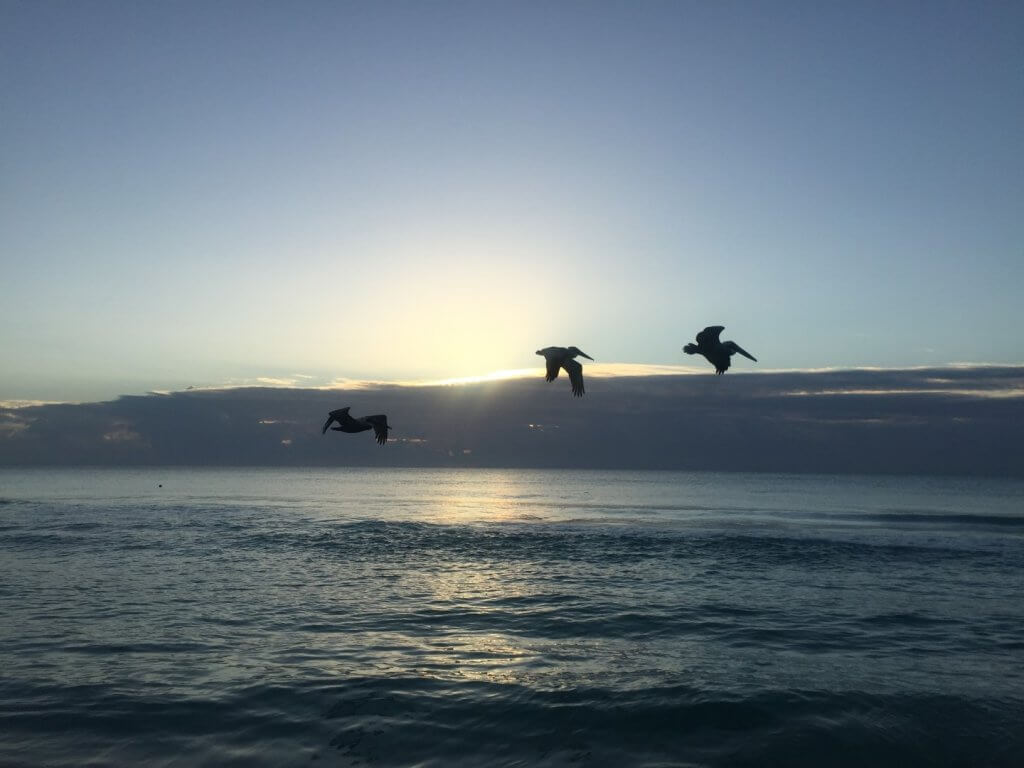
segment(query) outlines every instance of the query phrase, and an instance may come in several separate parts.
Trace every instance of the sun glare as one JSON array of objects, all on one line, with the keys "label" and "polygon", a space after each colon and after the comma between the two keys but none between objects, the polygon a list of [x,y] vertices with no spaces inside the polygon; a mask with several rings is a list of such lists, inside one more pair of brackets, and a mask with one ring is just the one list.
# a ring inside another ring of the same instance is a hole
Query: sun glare
[{"label": "sun glare", "polygon": [[525,378],[537,375],[543,369],[537,368],[522,368],[516,369],[497,370],[486,374],[456,377],[419,382],[415,383],[420,386],[437,386],[470,384],[519,378]]}]

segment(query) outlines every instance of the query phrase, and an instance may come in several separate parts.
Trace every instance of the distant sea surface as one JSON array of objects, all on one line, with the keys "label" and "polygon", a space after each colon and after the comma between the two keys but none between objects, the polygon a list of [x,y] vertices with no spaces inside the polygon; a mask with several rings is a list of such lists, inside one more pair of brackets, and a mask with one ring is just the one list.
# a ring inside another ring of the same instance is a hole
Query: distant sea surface
[{"label": "distant sea surface", "polygon": [[1024,765],[1024,483],[1010,480],[561,471],[555,470],[0,470],[0,765],[339,766]]}]

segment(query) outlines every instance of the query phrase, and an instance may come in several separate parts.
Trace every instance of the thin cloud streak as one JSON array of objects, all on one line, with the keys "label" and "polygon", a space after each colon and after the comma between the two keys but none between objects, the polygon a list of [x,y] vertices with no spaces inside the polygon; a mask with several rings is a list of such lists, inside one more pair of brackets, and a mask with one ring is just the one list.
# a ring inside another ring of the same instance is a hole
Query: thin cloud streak
[{"label": "thin cloud streak", "polygon": [[[257,377],[242,379],[233,379],[221,384],[194,386],[184,390],[150,390],[154,394],[167,394],[177,391],[216,391],[249,388],[300,388],[326,391],[333,390],[364,390],[373,388],[458,386],[513,379],[543,378],[545,371],[543,367],[533,367],[492,371],[485,374],[446,378],[400,379],[365,379],[342,377],[331,379],[324,383],[315,383],[316,376],[296,374],[291,377]],[[587,365],[586,375],[601,378],[637,376],[690,375],[705,373],[703,368],[686,366],[626,363],[596,363]]]},{"label": "thin cloud streak", "polygon": [[[587,362],[585,366],[585,374],[589,377],[603,378],[675,375],[692,375],[705,372],[701,369],[690,366],[625,363],[595,363]],[[545,377],[544,367],[533,367],[496,371],[488,374],[444,379],[408,380],[392,382],[399,386],[440,386],[470,384],[509,379]]]},{"label": "thin cloud streak", "polygon": [[[261,377],[196,388],[210,391],[235,388],[277,386],[291,388],[301,386],[307,389],[329,390],[362,389],[390,387],[419,387],[456,386],[512,379],[526,379],[545,376],[544,367],[533,367],[493,371],[484,374],[445,378],[401,379],[366,379],[339,377],[322,384],[309,383],[316,377],[296,374],[296,378]],[[709,369],[706,365],[647,364],[643,363],[588,363],[584,366],[586,377],[604,378],[707,375]],[[1011,366],[992,364],[953,363],[939,368],[935,366],[917,366],[896,368],[876,367],[828,367],[801,369],[775,368],[759,368],[755,370],[732,369],[728,375],[801,374],[859,372],[905,372],[942,370],[946,368],[959,371],[991,368],[1024,370],[1024,366]]]},{"label": "thin cloud streak", "polygon": [[960,397],[998,398],[1015,398],[1024,397],[1024,388],[1015,388],[994,390],[976,389],[930,388],[909,389],[848,389],[812,391],[806,390],[799,390],[781,393],[786,396],[806,397],[829,396],[890,396],[913,395],[930,395]]},{"label": "thin cloud streak", "polygon": [[66,401],[42,400],[11,399],[13,400],[0,400],[0,410],[14,410],[22,408],[28,408],[46,405],[60,404]]},{"label": "thin cloud streak", "polygon": [[[493,371],[485,374],[446,378],[400,379],[375,379],[336,377],[317,383],[317,376],[298,373],[287,376],[261,376],[230,380],[215,384],[193,385],[183,389],[151,389],[146,394],[168,395],[180,392],[213,392],[243,389],[302,389],[323,391],[380,389],[410,387],[460,386],[512,379],[530,379],[544,376],[544,367],[535,367]],[[795,374],[890,373],[897,374],[928,371],[962,371],[996,369],[1005,371],[1024,370],[1024,366],[955,362],[941,366],[879,367],[871,366],[806,368],[800,369],[778,368],[736,369],[728,371],[730,377],[754,375]],[[708,375],[708,366],[630,363],[588,363],[585,372],[588,377],[605,378]],[[0,400],[0,409],[17,409],[43,405],[78,404],[86,401],[28,399]],[[859,394],[851,390],[837,391],[792,391],[789,395],[834,394]],[[950,378],[926,378],[927,383],[952,383]],[[967,390],[945,390],[950,394],[971,395]],[[863,394],[885,394],[884,390],[863,390]],[[1017,396],[1014,390],[1001,395],[989,393],[985,396]],[[887,390],[891,394],[911,392],[907,389]],[[921,392],[941,390],[922,389]]]},{"label": "thin cloud streak", "polygon": [[[177,391],[216,391],[249,388],[299,388],[324,391],[339,390],[361,390],[392,387],[421,387],[458,386],[513,379],[526,379],[544,377],[544,367],[533,367],[492,371],[484,374],[445,378],[401,379],[370,379],[339,377],[317,384],[316,377],[308,374],[295,374],[291,377],[259,377],[230,380],[224,383],[189,387],[188,390],[150,390],[154,394],[167,394]],[[707,375],[708,366],[631,363],[587,363],[585,373],[588,378],[606,378]],[[755,370],[734,369],[729,371],[729,375],[800,374],[853,372],[901,372],[937,370],[935,366],[917,366],[901,368],[867,367],[827,367],[806,369],[762,368]],[[955,363],[944,367],[961,370],[992,368],[1011,369],[1015,367],[984,363],[980,364]],[[29,404],[41,404],[45,401],[17,401]]]}]

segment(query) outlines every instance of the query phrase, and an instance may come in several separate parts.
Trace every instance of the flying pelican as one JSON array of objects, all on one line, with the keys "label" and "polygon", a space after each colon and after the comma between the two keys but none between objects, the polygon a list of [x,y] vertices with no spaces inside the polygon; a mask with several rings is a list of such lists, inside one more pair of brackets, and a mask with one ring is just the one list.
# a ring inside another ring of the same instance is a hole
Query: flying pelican
[{"label": "flying pelican", "polygon": [[737,352],[751,360],[757,362],[756,358],[749,354],[733,341],[720,341],[719,336],[725,326],[709,326],[696,335],[697,344],[689,343],[683,347],[683,351],[688,354],[701,354],[715,367],[717,375],[723,374],[730,366],[730,357]]},{"label": "flying pelican", "polygon": [[337,422],[338,426],[331,427],[332,430],[349,433],[356,433],[372,429],[374,430],[376,439],[379,444],[383,445],[387,442],[389,427],[387,423],[387,417],[383,414],[373,415],[357,418],[349,414],[350,406],[329,412],[329,416],[322,429],[324,435],[333,422]]},{"label": "flying pelican", "polygon": [[584,392],[584,385],[581,364],[573,359],[578,356],[582,356],[592,361],[594,359],[574,346],[566,348],[560,347],[549,347],[537,350],[536,354],[544,357],[546,361],[546,381],[551,382],[558,377],[560,368],[564,368],[569,377],[573,396],[582,396]]}]

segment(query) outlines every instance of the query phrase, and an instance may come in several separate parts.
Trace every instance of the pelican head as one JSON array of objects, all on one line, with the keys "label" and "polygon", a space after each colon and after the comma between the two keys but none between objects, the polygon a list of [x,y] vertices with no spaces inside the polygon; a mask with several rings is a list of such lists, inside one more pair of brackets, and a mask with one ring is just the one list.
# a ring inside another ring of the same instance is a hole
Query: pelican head
[{"label": "pelican head", "polygon": [[683,347],[683,351],[687,354],[693,355],[698,353],[699,350],[696,344],[688,343]]},{"label": "pelican head", "polygon": [[580,356],[584,357],[590,360],[593,360],[593,358],[583,352],[578,348],[574,346],[570,346],[567,351],[571,357]]}]

